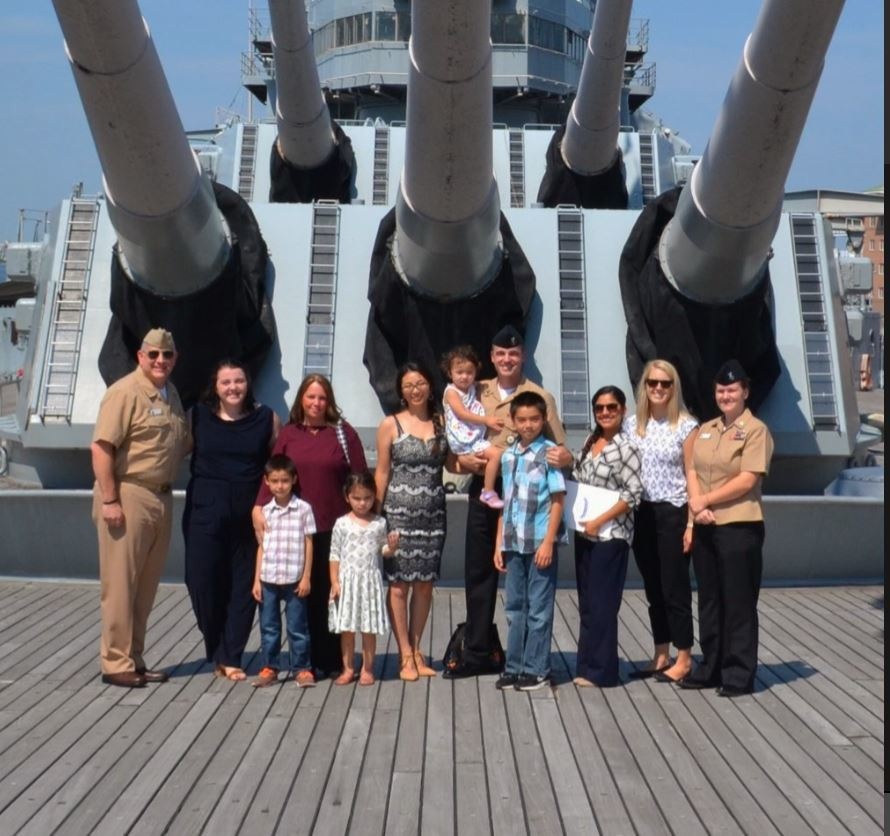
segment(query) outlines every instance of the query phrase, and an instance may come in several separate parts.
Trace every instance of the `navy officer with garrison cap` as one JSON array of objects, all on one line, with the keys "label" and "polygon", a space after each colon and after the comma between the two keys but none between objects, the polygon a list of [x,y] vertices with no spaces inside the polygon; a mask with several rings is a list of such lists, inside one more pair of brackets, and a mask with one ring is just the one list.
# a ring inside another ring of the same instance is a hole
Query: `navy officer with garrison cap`
[{"label": "navy officer with garrison cap", "polygon": [[171,332],[156,327],[146,334],[136,355],[137,369],[109,386],[100,405],[91,446],[95,482],[92,515],[97,528],[101,587],[101,622],[100,660],[103,683],[124,687],[144,687],[147,682],[163,682],[168,678],[166,672],[148,670],[143,657],[146,627],[169,546],[173,508],[171,487],[181,462],[192,443],[178,393],[169,378],[178,357]]},{"label": "navy officer with garrison cap", "polygon": [[758,623],[757,606],[762,574],[762,550],[765,534],[760,482],[767,473],[773,451],[773,440],[766,425],[752,415],[746,404],[750,388],[748,375],[738,360],[731,359],[718,370],[715,380],[715,399],[722,416],[702,424],[693,445],[693,468],[688,482],[689,511],[693,518],[693,564],[698,586],[699,633],[703,660],[691,674],[679,682],[680,687],[697,689],[716,687],[720,696],[732,698],[753,691],[758,651]]},{"label": "navy officer with garrison cap", "polygon": [[[485,459],[471,455],[458,457],[460,471],[475,474],[471,484],[466,529],[465,575],[466,615],[463,656],[455,667],[446,667],[443,675],[448,679],[501,671],[503,660],[494,655],[494,615],[499,574],[493,563],[498,513],[479,500]],[[572,465],[572,454],[565,446],[566,436],[553,395],[526,378],[523,372],[525,353],[523,337],[515,327],[508,325],[498,331],[492,339],[491,360],[496,372],[496,378],[477,382],[477,395],[485,410],[485,415],[503,418],[503,427],[500,431],[488,430],[488,440],[497,446],[506,447],[515,442],[516,436],[510,417],[510,403],[518,393],[530,391],[540,394],[546,403],[547,411],[544,435],[559,446],[547,452],[548,461],[553,466],[563,468]]]}]

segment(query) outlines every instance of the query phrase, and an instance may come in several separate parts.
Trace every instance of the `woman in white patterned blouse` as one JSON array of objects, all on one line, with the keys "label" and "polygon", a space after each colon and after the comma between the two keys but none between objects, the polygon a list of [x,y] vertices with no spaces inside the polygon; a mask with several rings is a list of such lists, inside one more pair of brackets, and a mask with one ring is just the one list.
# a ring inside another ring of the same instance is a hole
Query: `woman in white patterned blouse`
[{"label": "woman in white patterned blouse", "polygon": [[[630,674],[635,678],[655,677],[657,681],[676,682],[690,673],[692,665],[693,628],[689,566],[692,532],[687,503],[687,478],[690,470],[697,423],[688,413],[683,402],[681,383],[676,368],[666,360],[655,359],[645,366],[637,390],[636,415],[630,416],[625,429],[641,453],[643,497],[636,514],[633,547],[636,562],[644,582],[655,649],[651,664]],[[677,657],[672,666],[670,659],[671,642],[677,649]]]},{"label": "woman in white patterned blouse", "polygon": [[595,393],[592,402],[595,426],[575,464],[573,474],[577,481],[617,492],[619,498],[613,506],[596,518],[584,522],[584,531],[575,535],[575,561],[580,623],[575,684],[579,686],[610,686],[618,684],[617,630],[618,616],[626,574],[629,548],[633,533],[633,510],[639,503],[642,491],[639,454],[629,438],[621,432],[627,398],[619,387],[604,386]]}]

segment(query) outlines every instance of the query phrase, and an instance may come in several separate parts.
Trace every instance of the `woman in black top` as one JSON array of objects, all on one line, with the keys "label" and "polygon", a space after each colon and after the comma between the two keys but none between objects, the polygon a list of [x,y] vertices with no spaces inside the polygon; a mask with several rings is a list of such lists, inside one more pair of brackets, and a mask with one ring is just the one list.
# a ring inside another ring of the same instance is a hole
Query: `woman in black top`
[{"label": "woman in black top", "polygon": [[191,428],[194,442],[183,522],[185,545],[185,579],[198,625],[204,637],[207,660],[215,664],[216,674],[236,682],[244,679],[242,656],[252,624],[256,605],[251,593],[257,546],[251,515],[266,461],[279,429],[279,420],[272,410],[255,402],[246,368],[229,359],[218,364],[204,397],[191,411]]}]

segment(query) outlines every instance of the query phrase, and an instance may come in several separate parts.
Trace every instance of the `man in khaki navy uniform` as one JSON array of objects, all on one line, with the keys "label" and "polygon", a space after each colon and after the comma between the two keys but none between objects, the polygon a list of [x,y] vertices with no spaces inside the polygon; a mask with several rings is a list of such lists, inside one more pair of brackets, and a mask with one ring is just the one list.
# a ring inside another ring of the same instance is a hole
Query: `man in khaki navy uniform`
[{"label": "man in khaki navy uniform", "polygon": [[147,670],[143,657],[146,626],[170,543],[172,508],[171,484],[190,445],[190,436],[179,396],[169,378],[177,358],[172,334],[157,327],[147,333],[137,354],[137,368],[108,388],[99,408],[91,449],[95,480],[92,516],[98,533],[101,591],[101,634],[100,657],[103,682],[123,687],[144,687],[147,682],[166,682],[166,672]]},{"label": "man in khaki navy uniform", "polygon": [[761,497],[761,480],[768,472],[774,442],[766,425],[751,414],[745,403],[749,393],[749,379],[742,365],[735,359],[725,362],[715,377],[715,400],[723,415],[702,424],[693,444],[693,474],[689,490],[690,515],[694,516],[693,561],[698,588],[699,632],[702,660],[693,672],[679,683],[680,687],[693,689],[719,687],[718,695],[730,698],[753,691],[758,651],[758,623],[757,606],[762,574],[762,551],[765,533]]},{"label": "man in khaki navy uniform", "polygon": [[[493,560],[499,512],[490,508],[479,500],[485,460],[471,455],[459,457],[461,471],[476,474],[470,486],[466,530],[465,555],[465,572],[466,620],[462,662],[454,669],[446,669],[443,675],[447,678],[456,678],[500,671],[500,666],[492,662],[493,625],[499,574]],[[511,423],[509,411],[511,401],[519,392],[534,391],[544,398],[548,410],[544,431],[545,437],[559,445],[547,453],[548,463],[559,468],[569,467],[574,459],[565,446],[566,436],[554,398],[549,392],[526,378],[523,373],[525,355],[523,337],[514,327],[507,325],[492,338],[491,360],[498,377],[477,382],[477,395],[487,415],[503,418],[503,427],[498,431],[489,431],[487,438],[492,444],[505,448],[516,441],[517,437]]]}]

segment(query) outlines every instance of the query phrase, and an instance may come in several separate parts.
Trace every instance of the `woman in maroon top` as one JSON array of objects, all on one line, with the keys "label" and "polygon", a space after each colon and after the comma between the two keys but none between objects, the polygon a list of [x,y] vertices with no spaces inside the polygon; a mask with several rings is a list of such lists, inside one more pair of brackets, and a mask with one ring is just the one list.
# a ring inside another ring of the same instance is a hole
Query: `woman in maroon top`
[{"label": "woman in maroon top", "polygon": [[[329,557],[331,534],[335,520],[349,511],[343,492],[346,476],[351,472],[360,472],[367,468],[363,447],[355,430],[341,418],[330,382],[325,376],[310,373],[302,382],[298,390],[286,424],[278,435],[273,452],[286,454],[295,464],[298,478],[297,491],[301,499],[309,503],[314,513],[317,533],[313,537],[313,556],[308,610],[312,664],[317,670],[328,674],[341,668],[341,660],[339,636],[328,632],[328,603],[330,592]],[[271,495],[264,483],[254,509],[254,523],[260,538],[262,529],[261,506],[271,500]]]}]

